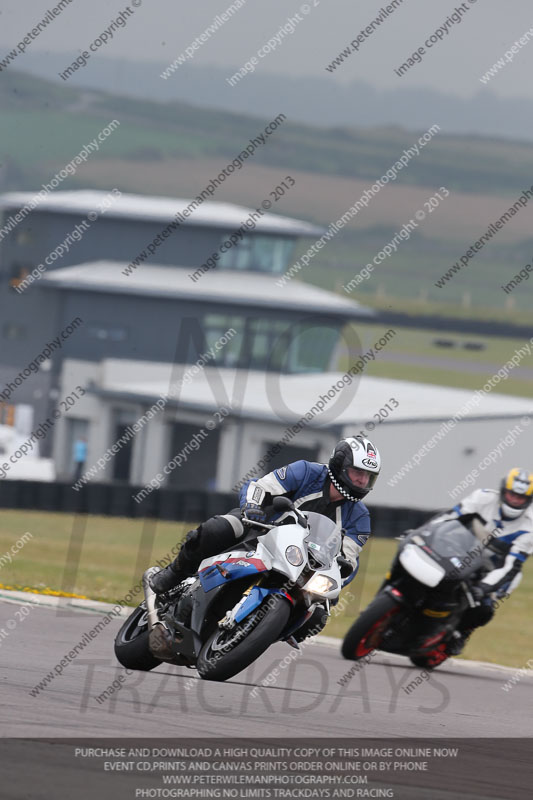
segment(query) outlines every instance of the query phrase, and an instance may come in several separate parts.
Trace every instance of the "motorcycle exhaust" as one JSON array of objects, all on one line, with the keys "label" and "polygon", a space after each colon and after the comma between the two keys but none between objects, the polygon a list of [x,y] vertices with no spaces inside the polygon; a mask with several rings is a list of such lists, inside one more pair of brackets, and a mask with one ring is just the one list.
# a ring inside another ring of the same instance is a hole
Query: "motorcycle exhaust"
[{"label": "motorcycle exhaust", "polygon": [[156,608],[156,594],[150,586],[149,581],[150,577],[155,573],[159,571],[159,567],[151,567],[144,572],[142,578],[142,584],[144,593],[147,612],[148,625],[150,632],[154,627],[159,620],[158,619]]},{"label": "motorcycle exhaust", "polygon": [[[187,657],[181,657],[177,649],[184,636],[178,632],[169,630],[166,623],[159,619],[156,607],[156,594],[149,585],[150,576],[159,571],[159,567],[152,567],[145,571],[142,577],[142,582],[147,612],[149,649],[153,655],[162,660],[179,665],[188,665],[191,659]],[[192,652],[195,656],[194,646]]]}]

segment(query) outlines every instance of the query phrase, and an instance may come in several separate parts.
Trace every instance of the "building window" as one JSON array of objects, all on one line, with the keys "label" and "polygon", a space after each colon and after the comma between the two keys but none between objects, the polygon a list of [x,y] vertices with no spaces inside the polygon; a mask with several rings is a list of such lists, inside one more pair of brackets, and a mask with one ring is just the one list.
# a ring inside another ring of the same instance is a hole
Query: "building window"
[{"label": "building window", "polygon": [[[279,274],[285,272],[289,264],[289,260],[295,244],[294,239],[285,237],[250,235],[244,237],[238,244],[223,252],[219,260],[220,269],[233,270],[244,270]],[[222,244],[227,240],[223,237]]]},{"label": "building window", "polygon": [[8,322],[4,324],[3,329],[3,334],[4,338],[11,340],[18,340],[26,338],[27,330],[26,326],[15,323]]},{"label": "building window", "polygon": [[121,442],[121,446],[112,461],[111,472],[111,476],[114,481],[125,482],[129,482],[131,473],[133,452],[135,437],[132,437],[129,431],[131,425],[135,423],[137,419],[137,415],[133,411],[114,407],[113,412],[112,443]]},{"label": "building window", "polygon": [[16,261],[11,263],[9,270],[9,285],[12,290],[14,290],[27,278],[34,268],[33,264],[17,262],[19,261]]},{"label": "building window", "polygon": [[[186,466],[169,466],[168,473],[167,486],[180,490],[209,491],[216,491],[217,464],[220,441],[220,429],[211,431],[208,436],[197,442],[198,425],[178,421],[172,424],[170,434],[170,448],[168,452],[168,461],[172,461],[185,447],[189,447]],[[191,442],[197,446],[192,448]]]},{"label": "building window", "polygon": [[16,244],[22,246],[28,245],[32,243],[35,238],[31,229],[25,228],[27,229],[18,229],[16,236]]},{"label": "building window", "polygon": [[[213,348],[215,355],[210,363],[217,366],[274,371],[285,373],[299,373],[322,372],[332,368],[331,362],[335,348],[339,340],[340,327],[337,322],[311,322],[226,315],[213,315],[205,316],[204,324],[207,350]],[[217,351],[215,345],[231,327],[237,332],[228,342]]]},{"label": "building window", "polygon": [[[209,362],[218,366],[231,367],[240,367],[242,359],[241,356],[246,323],[246,318],[241,316],[208,314],[205,318],[204,323],[206,346],[206,350],[214,349],[215,355],[213,361]],[[215,344],[232,328],[237,332],[221,349],[217,350]]]},{"label": "building window", "polygon": [[335,366],[331,363],[334,351],[339,339],[340,328],[335,324],[328,325],[303,322],[292,327],[290,338],[286,354],[281,354],[281,367],[283,371],[291,373],[300,372],[304,373],[328,371]]},{"label": "building window", "polygon": [[102,341],[117,342],[121,342],[127,339],[127,331],[123,328],[111,328],[103,326],[93,326],[88,329],[88,334],[90,338],[94,338]]},{"label": "building window", "polygon": [[7,404],[3,402],[0,402],[0,424],[10,427],[15,427],[15,405],[11,404]]}]

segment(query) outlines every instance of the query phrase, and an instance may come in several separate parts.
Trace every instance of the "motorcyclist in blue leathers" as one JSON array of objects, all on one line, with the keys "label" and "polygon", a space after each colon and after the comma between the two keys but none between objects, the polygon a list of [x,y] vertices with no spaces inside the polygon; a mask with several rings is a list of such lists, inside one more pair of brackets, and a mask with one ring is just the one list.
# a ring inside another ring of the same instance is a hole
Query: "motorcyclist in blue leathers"
[{"label": "motorcyclist in blue leathers", "polygon": [[[188,534],[174,562],[152,576],[150,582],[154,591],[159,594],[168,592],[183,580],[196,572],[202,560],[229,549],[247,533],[241,520],[244,514],[251,521],[266,522],[268,509],[274,496],[285,496],[291,499],[298,510],[320,513],[336,522],[343,531],[343,557],[350,565],[344,565],[344,586],[356,576],[359,554],[370,534],[370,515],[362,500],[373,487],[380,471],[381,463],[379,452],[369,440],[359,435],[341,440],[336,446],[327,465],[301,460],[277,469],[257,480],[249,481],[242,486],[239,496],[240,508],[210,519]],[[269,521],[281,520],[286,514],[269,513]]]}]

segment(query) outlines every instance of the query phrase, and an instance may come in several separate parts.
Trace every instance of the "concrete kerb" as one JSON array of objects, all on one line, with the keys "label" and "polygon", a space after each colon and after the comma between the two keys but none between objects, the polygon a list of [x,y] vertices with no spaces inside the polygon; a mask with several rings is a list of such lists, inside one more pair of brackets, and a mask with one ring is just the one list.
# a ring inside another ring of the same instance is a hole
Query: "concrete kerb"
[{"label": "concrete kerb", "polygon": [[[435,671],[435,675],[444,674],[467,674],[472,676],[481,669],[494,674],[494,680],[503,673],[516,673],[517,668],[513,667],[475,660],[458,659],[450,658],[440,667]],[[420,669],[412,665],[408,657],[377,651],[378,655],[372,659],[373,663],[384,665],[388,665],[402,667],[407,667],[411,666],[415,669]],[[340,650],[341,640],[336,638],[323,635],[319,635],[320,644]],[[533,684],[533,672],[531,681]]]},{"label": "concrete kerb", "polygon": [[[93,614],[101,614],[111,611],[117,605],[89,599],[72,598],[40,594],[29,592],[0,589],[0,602],[16,604],[29,603],[36,606],[56,608],[60,607],[67,608],[80,613]],[[505,674],[515,674],[518,668],[474,660],[455,659],[451,658],[441,667],[435,671],[435,675],[454,674],[498,680]],[[378,655],[372,661],[376,664],[403,667],[412,665],[408,658],[378,651]],[[317,638],[317,643],[340,651],[341,639],[320,634]],[[131,613],[133,607],[126,606],[121,608],[117,616],[126,617]],[[521,679],[533,684],[533,672],[531,676],[525,676]],[[483,672],[488,674],[479,674]]]},{"label": "concrete kerb", "polygon": [[[19,604],[31,604],[37,606],[53,608],[63,608],[85,613],[99,614],[104,613],[109,613],[112,609],[116,609],[116,604],[97,601],[89,599],[76,598],[13,590],[0,589],[0,602]],[[116,616],[127,617],[134,608],[127,606],[121,606],[120,611],[116,611]]]}]

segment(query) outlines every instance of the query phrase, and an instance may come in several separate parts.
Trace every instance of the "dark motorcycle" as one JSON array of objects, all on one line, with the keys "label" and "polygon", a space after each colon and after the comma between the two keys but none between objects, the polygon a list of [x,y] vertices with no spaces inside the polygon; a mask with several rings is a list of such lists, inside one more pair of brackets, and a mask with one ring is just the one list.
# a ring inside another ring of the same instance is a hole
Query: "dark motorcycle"
[{"label": "dark motorcycle", "polygon": [[420,528],[409,532],[402,539],[388,574],[372,602],[360,615],[345,636],[342,646],[342,657],[351,660],[359,660],[376,649],[406,656],[418,667],[430,669],[443,662],[449,655],[459,621],[467,609],[475,609],[479,604],[474,586],[483,571],[482,556],[483,544],[470,530],[457,520],[447,521],[431,521]]}]

